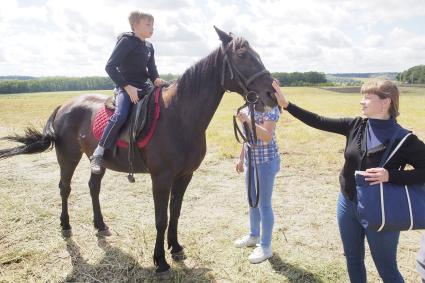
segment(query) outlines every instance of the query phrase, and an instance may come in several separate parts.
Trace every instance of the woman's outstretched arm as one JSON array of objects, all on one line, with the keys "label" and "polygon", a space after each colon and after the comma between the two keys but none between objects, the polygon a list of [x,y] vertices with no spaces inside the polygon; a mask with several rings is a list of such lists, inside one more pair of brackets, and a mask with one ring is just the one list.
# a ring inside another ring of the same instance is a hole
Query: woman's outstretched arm
[{"label": "woman's outstretched arm", "polygon": [[274,81],[272,85],[276,91],[275,95],[279,105],[286,110],[293,116],[301,121],[306,124],[317,129],[340,134],[347,135],[349,131],[352,126],[355,119],[351,118],[332,118],[324,117],[301,108],[292,103],[288,101],[282,92],[280,87],[277,81]]}]

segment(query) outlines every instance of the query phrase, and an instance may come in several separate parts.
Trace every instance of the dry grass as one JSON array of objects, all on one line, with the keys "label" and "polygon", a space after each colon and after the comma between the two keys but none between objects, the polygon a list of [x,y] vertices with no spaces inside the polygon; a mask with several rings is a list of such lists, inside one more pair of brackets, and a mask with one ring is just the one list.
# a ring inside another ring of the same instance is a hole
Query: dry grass
[{"label": "dry grass", "polygon": [[[250,250],[232,248],[232,241],[247,232],[247,209],[242,176],[234,174],[234,162],[240,148],[233,139],[231,119],[234,110],[242,101],[235,93],[226,95],[208,130],[208,154],[187,190],[180,220],[179,236],[189,258],[182,263],[174,263],[167,257],[173,268],[172,282],[348,282],[344,259],[336,223],[335,206],[338,192],[337,175],[342,163],[343,138],[309,128],[285,113],[278,126],[278,139],[282,154],[282,167],[277,179],[273,199],[276,221],[273,237],[274,256],[271,260],[259,265],[250,265],[247,260]],[[60,198],[57,186],[59,173],[54,152],[30,156],[20,156],[0,162],[0,282],[55,282],[62,281],[85,282],[148,282],[155,281],[152,257],[155,238],[155,230],[150,178],[146,175],[137,175],[135,185],[128,184],[125,174],[107,172],[103,182],[101,200],[103,214],[114,235],[105,239],[95,237],[92,222],[92,210],[88,185],[88,160],[82,160],[74,176],[69,204],[70,219],[74,236],[66,241],[61,236],[59,226]],[[41,126],[55,106],[77,93],[59,93],[0,96],[0,136],[22,131],[29,122]],[[359,95],[334,93],[312,88],[285,88],[291,101],[314,111],[332,116],[352,116],[358,113]],[[401,124],[412,129],[424,140],[425,134],[424,108],[425,98],[424,90],[410,88],[401,101],[402,109]],[[421,234],[415,231],[402,234],[399,247],[399,266],[407,282],[419,282],[414,268],[414,260]],[[368,278],[372,282],[378,282],[378,276],[368,252],[367,257]],[[4,141],[0,141],[0,149],[12,145]]]}]

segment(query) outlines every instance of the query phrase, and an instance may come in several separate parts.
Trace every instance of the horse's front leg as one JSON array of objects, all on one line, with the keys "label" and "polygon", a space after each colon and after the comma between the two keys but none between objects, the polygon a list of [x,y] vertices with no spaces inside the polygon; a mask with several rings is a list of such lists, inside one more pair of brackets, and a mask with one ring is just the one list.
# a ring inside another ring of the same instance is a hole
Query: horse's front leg
[{"label": "horse's front leg", "polygon": [[97,236],[110,236],[111,234],[108,227],[104,222],[103,217],[100,206],[99,196],[101,187],[101,181],[105,173],[104,169],[101,174],[93,174],[92,172],[89,182],[90,194],[92,199],[93,213],[93,217],[94,227],[98,229]]},{"label": "horse's front leg", "polygon": [[177,234],[178,226],[178,221],[180,214],[183,198],[185,191],[192,178],[193,174],[194,173],[190,173],[179,178],[175,180],[173,184],[171,189],[170,212],[170,218],[167,237],[168,243],[168,249],[172,248],[171,249],[172,258],[175,260],[182,260],[186,258],[183,248],[178,241],[178,232]]},{"label": "horse's front leg", "polygon": [[152,186],[153,193],[155,212],[155,219],[157,234],[154,253],[153,260],[156,267],[156,272],[158,276],[162,279],[167,279],[170,275],[170,267],[166,261],[165,257],[164,244],[164,239],[165,231],[167,227],[167,222],[168,218],[167,211],[172,180],[167,174],[162,174],[158,176],[152,176]]}]

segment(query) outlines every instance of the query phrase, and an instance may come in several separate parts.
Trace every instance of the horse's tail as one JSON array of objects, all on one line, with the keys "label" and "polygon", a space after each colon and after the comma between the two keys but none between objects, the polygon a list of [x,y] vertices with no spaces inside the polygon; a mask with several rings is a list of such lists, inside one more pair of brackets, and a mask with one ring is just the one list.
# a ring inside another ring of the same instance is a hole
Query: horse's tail
[{"label": "horse's tail", "polygon": [[59,105],[53,112],[50,116],[44,128],[42,133],[36,129],[32,126],[27,128],[24,135],[18,135],[8,136],[1,139],[5,140],[14,141],[24,144],[24,145],[12,148],[0,150],[0,159],[3,159],[22,154],[27,154],[40,153],[53,148],[57,137],[56,137],[53,126],[54,121],[58,110],[60,107]]}]

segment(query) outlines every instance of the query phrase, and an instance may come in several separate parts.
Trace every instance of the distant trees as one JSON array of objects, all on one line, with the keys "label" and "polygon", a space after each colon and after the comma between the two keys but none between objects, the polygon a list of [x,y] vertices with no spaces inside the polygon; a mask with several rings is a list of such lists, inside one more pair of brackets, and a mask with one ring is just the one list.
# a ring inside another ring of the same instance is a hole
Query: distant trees
[{"label": "distant trees", "polygon": [[176,74],[167,73],[169,74],[161,74],[160,76],[163,80],[168,81],[173,81],[178,79],[179,75],[174,75]]},{"label": "distant trees", "polygon": [[84,77],[80,78],[62,77],[47,77],[45,78],[40,78],[21,80],[0,80],[0,94],[18,93],[29,92],[40,92],[61,91],[84,90],[112,89],[114,86],[113,82],[107,77]]},{"label": "distant trees", "polygon": [[425,65],[420,65],[409,68],[408,70],[404,71],[397,76],[397,80],[403,82],[403,83],[418,84],[425,84]]},{"label": "distant trees", "polygon": [[26,80],[35,79],[35,77],[29,76],[0,76],[0,81],[5,80]]},{"label": "distant trees", "polygon": [[309,72],[298,72],[286,73],[280,72],[272,73],[273,77],[279,80],[280,84],[283,86],[306,86],[326,84],[327,82],[326,75],[323,73],[311,71]]},{"label": "distant trees", "polygon": [[[110,78],[106,77],[43,77],[39,78],[19,76],[10,76],[8,77],[0,77],[0,94],[22,93],[29,92],[71,91],[82,90],[89,90],[112,89],[114,85]],[[289,73],[284,73],[278,72],[272,74],[273,77],[279,80],[282,86],[302,86],[321,85],[328,84],[326,78],[325,74],[317,72],[307,72],[303,73],[299,72]],[[160,77],[167,81],[177,79],[179,75],[169,74],[165,74]]]}]

